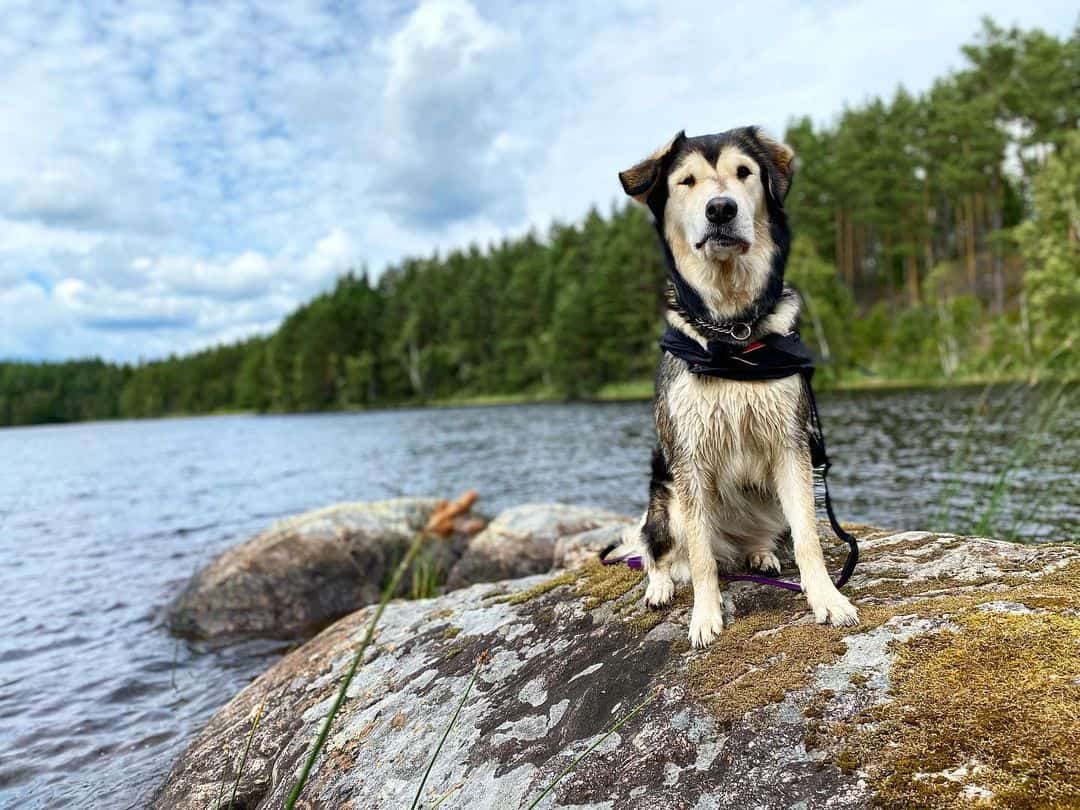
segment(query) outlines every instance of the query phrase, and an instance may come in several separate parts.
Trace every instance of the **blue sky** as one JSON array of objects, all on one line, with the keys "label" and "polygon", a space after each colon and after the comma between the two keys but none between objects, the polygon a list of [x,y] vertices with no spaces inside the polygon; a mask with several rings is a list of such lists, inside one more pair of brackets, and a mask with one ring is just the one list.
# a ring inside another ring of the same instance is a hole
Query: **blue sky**
[{"label": "blue sky", "polygon": [[692,134],[755,122],[781,133],[788,118],[805,113],[826,122],[848,104],[904,86],[917,91],[962,62],[958,47],[973,38],[981,15],[1065,35],[1077,21],[1074,2],[915,0],[904,3],[703,2],[517,3],[473,0],[253,3],[236,2],[74,3],[61,0],[7,1],[0,31],[0,357],[51,359],[95,355],[118,361],[157,357],[271,330],[292,308],[330,285],[343,270],[366,263],[374,273],[402,256],[429,253],[579,217],[594,203],[605,209],[620,193],[615,174],[684,126]]}]

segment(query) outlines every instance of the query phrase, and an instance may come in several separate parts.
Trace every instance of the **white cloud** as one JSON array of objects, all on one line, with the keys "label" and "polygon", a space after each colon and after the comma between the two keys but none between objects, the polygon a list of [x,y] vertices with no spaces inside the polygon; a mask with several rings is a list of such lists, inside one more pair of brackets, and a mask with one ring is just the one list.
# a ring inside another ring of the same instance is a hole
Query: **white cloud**
[{"label": "white cloud", "polygon": [[308,278],[314,281],[332,276],[336,276],[357,265],[355,248],[349,236],[340,227],[335,229],[317,241],[312,251],[300,264]]},{"label": "white cloud", "polygon": [[821,122],[871,94],[888,94],[901,82],[917,91],[962,60],[958,47],[974,35],[981,15],[1064,33],[1075,24],[1075,6],[1058,0],[1018,7],[1004,0],[892,3],[885,2],[726,4],[695,0],[674,6],[635,1],[568,5],[465,0],[375,1],[329,7],[322,2],[193,4],[167,0],[139,10],[108,3],[8,2],[0,35],[0,296],[0,356],[45,357],[100,355],[120,359],[157,356],[265,331],[347,268],[366,264],[378,272],[387,262],[581,216],[591,203],[604,207],[619,194],[615,174],[682,126],[694,133],[758,122],[779,132],[790,116],[808,113]]},{"label": "white cloud", "polygon": [[378,159],[373,188],[379,200],[409,225],[435,228],[484,214],[506,224],[517,224],[523,214],[524,163],[507,158],[497,146],[506,143],[506,73],[513,71],[512,51],[518,39],[482,17],[468,0],[424,0],[380,49],[387,55],[388,67],[383,94],[384,112],[382,135],[375,147]]}]

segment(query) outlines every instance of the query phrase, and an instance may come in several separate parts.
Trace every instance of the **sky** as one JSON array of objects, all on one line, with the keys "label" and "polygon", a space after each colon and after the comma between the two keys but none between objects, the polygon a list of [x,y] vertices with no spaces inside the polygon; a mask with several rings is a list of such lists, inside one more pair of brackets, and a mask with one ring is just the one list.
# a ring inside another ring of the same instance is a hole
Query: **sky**
[{"label": "sky", "polygon": [[0,358],[42,360],[95,356],[122,362],[161,357],[270,331],[295,307],[327,288],[347,269],[367,266],[373,275],[402,257],[430,254],[580,218],[593,204],[606,211],[621,195],[616,175],[682,128],[694,135],[756,122],[780,135],[791,117],[807,114],[826,124],[848,105],[904,87],[918,92],[963,63],[959,48],[976,34],[981,16],[1064,35],[1078,22],[1075,1],[939,0],[819,2],[509,2],[502,0],[307,2],[70,2],[66,0],[0,1]]}]

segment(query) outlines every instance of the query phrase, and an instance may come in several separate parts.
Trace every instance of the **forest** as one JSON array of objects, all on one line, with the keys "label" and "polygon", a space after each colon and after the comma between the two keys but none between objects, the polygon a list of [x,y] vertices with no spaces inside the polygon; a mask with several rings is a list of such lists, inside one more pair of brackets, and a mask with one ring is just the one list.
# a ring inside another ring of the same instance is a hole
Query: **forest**
[{"label": "forest", "polygon": [[[1080,364],[1075,338],[1080,293],[1080,24],[1067,39],[987,22],[963,52],[964,66],[917,96],[904,89],[848,107],[823,126],[806,117],[791,120],[784,137],[799,154],[799,169],[787,204],[796,237],[787,275],[806,299],[803,336],[819,356],[822,385],[914,384],[1077,374]],[[579,224],[553,223],[547,231],[424,258],[406,258],[374,278],[365,270],[344,274],[332,289],[297,309],[271,334],[182,356],[130,365],[84,360],[56,363],[0,362],[0,425],[232,411],[306,411],[507,398],[584,399],[649,394],[656,357],[665,269],[648,213],[634,205],[618,205],[605,214],[593,209]]]}]

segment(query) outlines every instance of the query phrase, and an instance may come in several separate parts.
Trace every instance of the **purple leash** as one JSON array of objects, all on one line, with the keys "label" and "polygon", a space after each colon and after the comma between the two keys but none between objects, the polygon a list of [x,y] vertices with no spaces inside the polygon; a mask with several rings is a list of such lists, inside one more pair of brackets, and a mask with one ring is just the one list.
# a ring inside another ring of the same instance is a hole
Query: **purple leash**
[{"label": "purple leash", "polygon": [[[802,589],[799,584],[783,580],[752,574],[728,574],[720,573],[718,577],[730,581],[748,581],[801,593]],[[625,558],[617,559],[602,558],[602,565],[615,565],[624,563],[631,569],[640,571],[643,567],[643,561],[641,555],[633,555]]]}]

